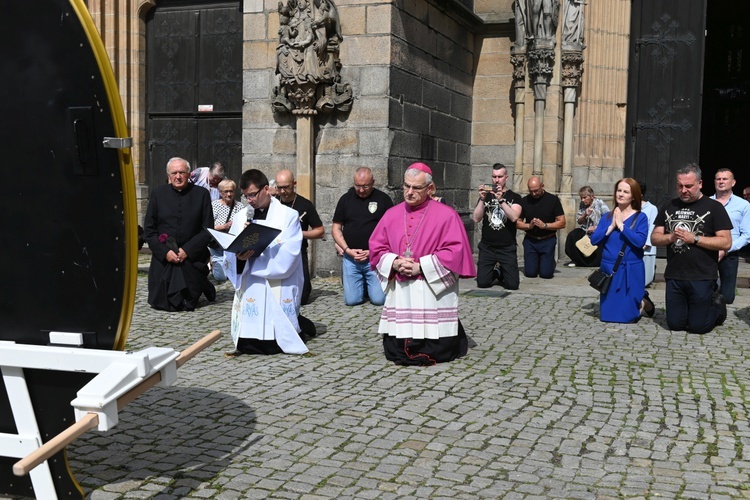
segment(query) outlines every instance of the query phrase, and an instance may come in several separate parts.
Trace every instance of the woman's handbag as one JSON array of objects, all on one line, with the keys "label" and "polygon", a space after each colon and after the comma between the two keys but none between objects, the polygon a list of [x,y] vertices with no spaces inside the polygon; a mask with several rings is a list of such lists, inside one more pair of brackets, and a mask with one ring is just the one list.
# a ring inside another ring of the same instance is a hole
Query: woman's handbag
[{"label": "woman's handbag", "polygon": [[606,294],[611,283],[612,275],[604,272],[601,269],[597,269],[588,276],[589,285],[601,293]]},{"label": "woman's handbag", "polygon": [[592,244],[588,233],[580,239],[575,243],[576,248],[580,251],[583,256],[589,257],[597,250],[598,246]]},{"label": "woman's handbag", "polygon": [[[594,271],[588,276],[588,279],[590,286],[597,290],[602,294],[606,294],[611,283],[612,277],[617,270],[624,255],[627,245],[627,241],[623,243],[621,250],[615,263],[611,274],[608,274],[601,270],[601,268]],[[634,228],[637,217],[637,212],[631,223],[630,230]]]}]

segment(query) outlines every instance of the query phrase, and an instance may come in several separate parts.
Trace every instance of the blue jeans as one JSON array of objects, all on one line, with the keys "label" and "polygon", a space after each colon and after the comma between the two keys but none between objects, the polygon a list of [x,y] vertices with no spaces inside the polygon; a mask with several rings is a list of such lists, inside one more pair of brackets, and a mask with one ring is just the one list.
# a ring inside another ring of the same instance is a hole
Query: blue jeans
[{"label": "blue jeans", "polygon": [[209,247],[211,257],[212,271],[213,277],[218,281],[223,281],[227,280],[223,266],[225,261],[223,249],[216,249]]},{"label": "blue jeans", "polygon": [[555,252],[555,248],[557,240],[555,236],[540,240],[526,236],[523,241],[524,253],[524,273],[526,277],[538,277],[549,279],[553,277],[556,265]]},{"label": "blue jeans", "polygon": [[718,264],[720,285],[719,283],[719,291],[725,298],[727,304],[732,304],[735,299],[735,291],[737,278],[739,257],[738,256],[738,252],[735,251],[727,254]]},{"label": "blue jeans", "polygon": [[357,305],[363,303],[365,299],[365,287],[367,287],[367,294],[371,303],[375,305],[383,305],[385,301],[385,294],[382,289],[376,272],[370,269],[370,261],[358,262],[344,254],[342,268],[342,276],[345,304],[349,306]]},{"label": "blue jeans", "polygon": [[714,280],[681,280],[667,279],[665,296],[667,325],[670,330],[685,330],[692,333],[702,334],[711,331],[714,327],[718,318],[722,311],[720,306],[714,304],[712,299],[716,284]]}]

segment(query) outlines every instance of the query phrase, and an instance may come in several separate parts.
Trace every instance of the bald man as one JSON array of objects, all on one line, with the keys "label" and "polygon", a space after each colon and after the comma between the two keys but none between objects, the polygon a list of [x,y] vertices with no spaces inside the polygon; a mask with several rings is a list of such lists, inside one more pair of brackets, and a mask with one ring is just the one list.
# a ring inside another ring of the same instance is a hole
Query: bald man
[{"label": "bald man", "polygon": [[543,183],[539,177],[534,176],[529,179],[527,185],[529,194],[521,200],[522,213],[516,224],[517,229],[527,232],[523,242],[524,252],[524,273],[526,277],[539,277],[550,280],[554,275],[556,265],[555,250],[557,239],[557,230],[564,228],[566,224],[564,212],[559,197],[545,191]]},{"label": "bald man", "polygon": [[381,287],[378,275],[370,266],[369,247],[369,239],[378,223],[388,209],[394,206],[391,198],[385,193],[375,188],[375,179],[370,167],[361,167],[356,170],[354,177],[354,185],[339,199],[334,214],[331,232],[335,242],[341,251],[342,259],[342,277],[345,305],[350,306],[361,304],[367,299],[374,305],[383,305],[385,301],[385,294]]},{"label": "bald man", "polygon": [[307,304],[312,290],[307,249],[308,249],[308,240],[323,238],[325,231],[323,224],[312,202],[297,193],[294,175],[290,170],[284,169],[277,173],[275,181],[278,196],[282,204],[291,208],[298,212],[303,237],[301,251],[304,278],[304,282],[301,300],[302,305]]}]

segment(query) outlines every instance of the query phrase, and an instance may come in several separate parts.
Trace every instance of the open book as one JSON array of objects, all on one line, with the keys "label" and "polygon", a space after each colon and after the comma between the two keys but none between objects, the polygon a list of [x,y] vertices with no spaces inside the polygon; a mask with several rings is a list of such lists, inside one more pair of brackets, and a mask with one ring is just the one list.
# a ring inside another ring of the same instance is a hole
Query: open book
[{"label": "open book", "polygon": [[[222,247],[226,251],[240,254],[250,250],[254,250],[254,256],[260,255],[271,242],[280,234],[280,230],[260,224],[251,223],[243,229],[239,230],[240,225],[233,225],[229,232],[226,233],[209,228],[206,228],[214,238]],[[236,226],[239,231],[236,235],[232,233]]]}]

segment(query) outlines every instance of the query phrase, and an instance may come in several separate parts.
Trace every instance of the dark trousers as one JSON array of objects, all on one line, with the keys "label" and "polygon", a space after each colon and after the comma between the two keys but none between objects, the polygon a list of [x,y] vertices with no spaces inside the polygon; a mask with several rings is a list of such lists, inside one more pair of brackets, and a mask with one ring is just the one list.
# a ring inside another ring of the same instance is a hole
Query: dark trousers
[{"label": "dark trousers", "polygon": [[[517,290],[520,283],[516,244],[500,247],[494,247],[480,241],[478,245],[479,254],[477,268],[477,287],[482,288],[491,287],[497,279],[504,288],[512,290]],[[495,266],[498,262],[500,266],[499,272],[496,273]]]},{"label": "dark trousers", "polygon": [[554,255],[557,238],[553,237],[539,240],[527,236],[523,241],[524,253],[524,273],[526,277],[538,277],[549,279],[553,277],[556,265],[556,260]]},{"label": "dark trousers", "polygon": [[719,287],[719,292],[725,297],[727,305],[734,303],[739,259],[738,252],[735,251],[727,254],[718,264],[720,284]]},{"label": "dark trousers", "polygon": [[584,256],[576,246],[577,242],[587,234],[582,228],[576,228],[567,235],[565,246],[565,252],[572,262],[579,266],[586,267],[598,267],[600,264],[603,245],[599,245],[595,252],[588,257]]},{"label": "dark trousers", "polygon": [[665,292],[667,325],[670,330],[685,330],[692,333],[702,334],[711,331],[714,327],[718,318],[722,311],[721,307],[713,303],[713,295],[716,284],[713,280],[681,280],[667,279]]},{"label": "dark trousers", "polygon": [[308,258],[307,249],[304,249],[301,254],[302,260],[304,282],[301,297],[301,305],[305,305],[308,304],[310,294],[312,289],[311,284],[311,280],[310,275]]}]

